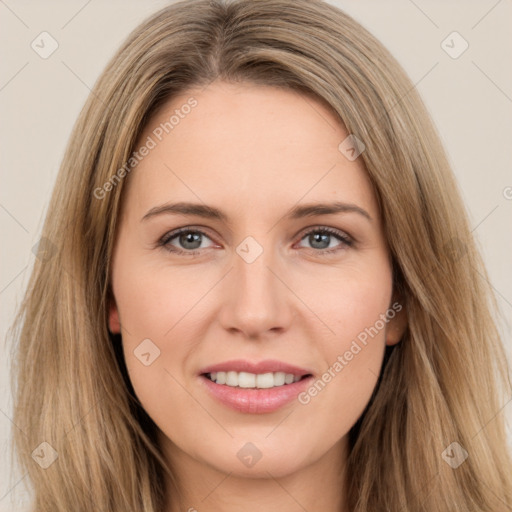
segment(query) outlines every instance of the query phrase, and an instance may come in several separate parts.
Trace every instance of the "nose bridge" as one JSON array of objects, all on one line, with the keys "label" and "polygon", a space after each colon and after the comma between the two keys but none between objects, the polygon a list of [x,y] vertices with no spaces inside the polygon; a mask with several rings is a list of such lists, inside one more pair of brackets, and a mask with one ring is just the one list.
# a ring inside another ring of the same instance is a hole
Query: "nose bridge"
[{"label": "nose bridge", "polygon": [[287,309],[286,289],[276,276],[276,261],[275,252],[272,247],[264,247],[252,237],[248,237],[237,246],[236,251],[233,255],[233,269],[231,275],[229,298],[223,305],[224,310],[222,316],[225,328],[241,330],[249,336],[256,336],[272,329],[285,327],[288,320]]},{"label": "nose bridge", "polygon": [[[237,250],[237,255],[234,262],[234,269],[237,280],[237,288],[243,293],[243,297],[256,297],[260,295],[268,299],[274,296],[275,290],[271,289],[276,287],[275,279],[269,268],[272,268],[274,259],[271,248],[264,249],[258,254],[257,248],[249,246],[249,250],[243,254],[244,246],[241,244]],[[247,243],[244,248],[247,249]]]}]

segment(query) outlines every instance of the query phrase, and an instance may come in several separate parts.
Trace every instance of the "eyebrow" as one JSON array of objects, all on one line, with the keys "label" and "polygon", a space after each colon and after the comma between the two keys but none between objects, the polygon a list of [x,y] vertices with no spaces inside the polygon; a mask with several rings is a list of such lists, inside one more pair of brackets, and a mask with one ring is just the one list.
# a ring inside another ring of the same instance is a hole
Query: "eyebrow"
[{"label": "eyebrow", "polygon": [[[151,208],[140,221],[144,221],[161,214],[172,214],[193,215],[205,218],[222,221],[229,225],[229,219],[228,215],[219,209],[205,204],[185,202],[180,202],[176,203],[167,203]],[[311,203],[302,205],[298,205],[290,209],[282,218],[291,219],[323,215],[330,215],[340,213],[356,213],[371,221],[373,220],[367,211],[360,207],[354,204],[339,202],[331,202],[329,203]]]}]

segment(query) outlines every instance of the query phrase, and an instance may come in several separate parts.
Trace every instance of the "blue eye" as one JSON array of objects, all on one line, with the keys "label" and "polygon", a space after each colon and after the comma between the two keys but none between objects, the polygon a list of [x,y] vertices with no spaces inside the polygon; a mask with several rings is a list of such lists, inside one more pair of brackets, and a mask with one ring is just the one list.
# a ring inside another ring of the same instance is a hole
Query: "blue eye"
[{"label": "blue eye", "polygon": [[[345,247],[349,247],[353,245],[353,240],[346,234],[340,231],[325,227],[317,228],[312,229],[303,235],[300,241],[307,239],[313,249],[319,249],[315,252],[326,253],[332,253],[342,249]],[[334,238],[341,243],[333,247],[331,244]]]},{"label": "blue eye", "polygon": [[[204,237],[209,238],[205,233],[199,230],[192,230],[186,228],[164,235],[159,244],[171,252],[182,254],[192,255],[200,253],[196,249],[205,248],[202,244]],[[182,247],[177,247],[171,243],[175,238]]]},{"label": "blue eye", "polygon": [[[158,241],[157,245],[163,247],[170,252],[190,256],[196,255],[201,253],[201,249],[206,249],[213,246],[206,246],[202,243],[211,239],[207,234],[200,230],[187,228],[183,228],[166,234]],[[349,236],[342,232],[337,230],[325,227],[317,227],[310,230],[303,235],[300,241],[307,240],[315,253],[324,254],[333,253],[353,245],[353,241]],[[336,240],[340,242],[332,247],[332,242]]]}]

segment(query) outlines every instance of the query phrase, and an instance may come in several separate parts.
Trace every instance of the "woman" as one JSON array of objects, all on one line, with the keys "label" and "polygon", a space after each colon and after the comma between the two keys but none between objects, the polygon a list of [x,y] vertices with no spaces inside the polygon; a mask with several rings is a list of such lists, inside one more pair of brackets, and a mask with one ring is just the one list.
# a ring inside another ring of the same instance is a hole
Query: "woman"
[{"label": "woman", "polygon": [[499,410],[511,390],[503,350],[492,316],[492,297],[445,154],[423,105],[404,72],[384,48],[356,22],[335,7],[317,1],[207,2],[203,0],[173,4],[154,15],[132,33],[99,79],[74,129],[55,189],[44,229],[46,255],[35,267],[20,314],[15,422],[25,434],[14,433],[20,459],[35,487],[35,511],[135,510],[173,512],[183,510],[477,511],[512,509],[511,463]]}]

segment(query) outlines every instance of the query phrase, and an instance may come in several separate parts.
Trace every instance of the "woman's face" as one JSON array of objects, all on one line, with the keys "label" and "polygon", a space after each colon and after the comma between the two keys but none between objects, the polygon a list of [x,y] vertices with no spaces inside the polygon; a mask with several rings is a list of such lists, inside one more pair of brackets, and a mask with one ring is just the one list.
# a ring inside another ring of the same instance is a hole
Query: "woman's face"
[{"label": "woman's face", "polygon": [[403,312],[393,296],[390,260],[375,196],[362,162],[349,147],[348,135],[331,112],[320,102],[295,92],[271,87],[215,82],[203,90],[194,89],[166,104],[149,123],[137,144],[139,162],[128,179],[112,265],[112,287],[116,303],[110,306],[110,331],[121,332],[127,368],[138,399],[159,428],[164,450],[173,462],[191,467],[198,464],[227,473],[257,476],[285,476],[313,464],[343,456],[349,431],[364,410],[376,385],[386,344],[395,344],[403,333]]}]

